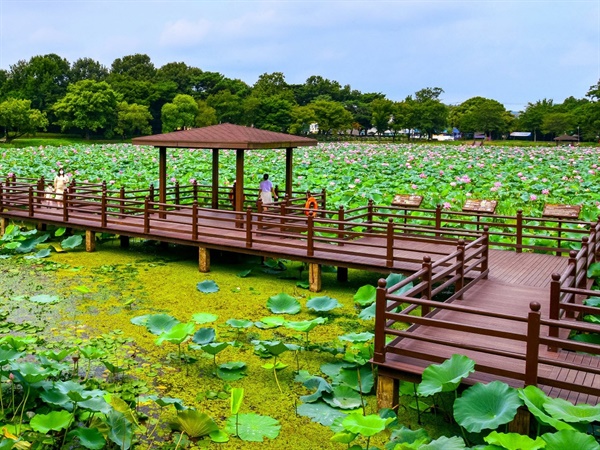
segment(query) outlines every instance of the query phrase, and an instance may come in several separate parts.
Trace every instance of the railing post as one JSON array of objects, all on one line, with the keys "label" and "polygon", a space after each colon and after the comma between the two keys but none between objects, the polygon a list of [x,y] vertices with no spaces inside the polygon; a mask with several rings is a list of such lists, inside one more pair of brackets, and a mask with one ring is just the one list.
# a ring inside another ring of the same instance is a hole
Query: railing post
[{"label": "railing post", "polygon": [[599,216],[596,223],[593,226],[595,230],[594,254],[594,259],[597,263],[600,259],[600,216]]},{"label": "railing post", "polygon": [[150,202],[154,203],[155,193],[154,185],[152,184],[150,184],[149,189],[149,193],[147,197],[149,198],[149,202]]},{"label": "railing post", "polygon": [[[457,280],[455,284],[455,289],[457,292],[463,289],[464,285],[464,270],[465,248],[465,242],[462,238],[458,241],[457,250],[458,251],[457,258],[457,271],[456,269]],[[463,299],[462,294],[456,299],[461,300]]]},{"label": "railing post", "polygon": [[107,226],[107,195],[106,190],[102,190],[101,201],[101,227],[104,227],[103,228]]},{"label": "railing post", "polygon": [[[338,239],[341,241],[345,239],[345,222],[344,224],[345,216],[345,211],[343,206],[340,206],[338,210],[338,228],[339,232],[338,235]],[[339,247],[344,245],[343,241],[338,243]]]},{"label": "railing post", "polygon": [[287,214],[286,207],[286,202],[284,201],[280,203],[280,222],[281,226],[280,228],[280,232],[284,232],[284,226],[286,222],[286,212]]},{"label": "railing post", "polygon": [[481,272],[487,272],[484,277],[484,279],[488,279],[489,267],[489,226],[485,225],[483,229],[483,233],[484,239],[483,244],[484,248],[483,255],[483,259],[481,267]]},{"label": "railing post", "polygon": [[179,205],[180,203],[180,188],[179,181],[176,181],[175,184],[175,205]]},{"label": "railing post", "polygon": [[119,208],[119,212],[121,216],[124,215],[125,211],[124,207],[125,201],[125,188],[123,187],[121,187],[119,193],[119,202],[120,206]]},{"label": "railing post", "polygon": [[34,213],[34,191],[32,186],[30,186],[28,190],[28,215],[29,217],[33,217]]},{"label": "railing post", "polygon": [[196,201],[197,203],[198,197],[198,187],[197,180],[194,179],[192,183],[192,191],[193,201]]},{"label": "railing post", "polygon": [[589,247],[589,236],[582,236],[582,248],[583,256],[582,261],[583,267],[578,268],[578,272],[579,271],[583,272],[583,276],[581,278],[578,282],[577,288],[582,289],[587,289],[587,278],[588,260],[590,248]]},{"label": "railing post", "polygon": [[246,212],[246,247],[251,249],[252,245],[252,213],[250,208],[248,208]]},{"label": "railing post", "polygon": [[312,215],[308,215],[307,218],[307,256],[311,256],[311,258],[314,254],[314,226],[313,219]]},{"label": "railing post", "polygon": [[0,211],[3,211],[4,209],[4,187],[3,183],[0,182]]},{"label": "railing post", "polygon": [[[372,199],[369,199],[367,206],[367,223],[372,224],[373,222],[373,205],[374,203]],[[367,227],[367,232],[371,232],[372,231],[372,227]]]},{"label": "railing post", "polygon": [[[421,296],[422,299],[431,300],[432,294],[432,288],[431,284],[432,274],[432,266],[431,259],[428,255],[423,257],[422,268],[426,271],[421,280],[426,283],[426,286],[424,292]],[[422,305],[421,310],[421,316],[424,317],[430,313],[430,307]]]},{"label": "railing post", "polygon": [[325,217],[325,212],[327,209],[327,205],[326,190],[323,188],[321,192],[321,212],[322,210],[321,216],[324,217]]},{"label": "railing post", "polygon": [[65,188],[65,189],[62,194],[62,198],[63,214],[63,220],[64,222],[68,222],[69,215],[68,212],[68,197],[70,194],[70,188]]},{"label": "railing post", "polygon": [[522,253],[523,237],[523,211],[524,210],[520,209],[517,211],[516,222],[516,252],[518,253]]},{"label": "railing post", "polygon": [[386,232],[386,267],[392,268],[394,264],[394,230],[393,221],[390,217],[388,220]]},{"label": "railing post", "polygon": [[195,242],[198,238],[198,204],[197,200],[193,200],[192,207],[192,238]]},{"label": "railing post", "polygon": [[527,330],[526,360],[525,373],[525,378],[524,382],[525,386],[537,386],[540,337],[540,329],[541,315],[540,311],[541,305],[537,302],[530,302],[530,312],[528,313]]},{"label": "railing post", "polygon": [[[560,282],[560,274],[556,273],[551,275],[550,293],[550,297],[549,320],[560,320],[560,293],[561,289]],[[554,326],[550,326],[548,332],[550,337],[558,337],[559,333],[558,327]],[[548,349],[550,351],[556,351],[556,348],[549,346]]]},{"label": "railing post", "polygon": [[144,200],[144,233],[147,234],[149,233],[150,229],[149,216],[150,200],[149,196],[146,196]]},{"label": "railing post", "polygon": [[45,180],[44,176],[41,176],[37,184],[37,197],[38,209],[42,203],[46,193],[45,190]]},{"label": "railing post", "polygon": [[[435,216],[435,229],[437,230],[441,230],[442,226],[442,206],[439,204],[436,205]],[[436,233],[435,235],[436,237],[440,237],[442,233]]]},{"label": "railing post", "polygon": [[379,279],[376,294],[375,334],[374,341],[374,351],[373,360],[377,363],[384,363],[385,361],[386,350],[385,345],[386,345],[385,332],[387,299],[386,279]]}]

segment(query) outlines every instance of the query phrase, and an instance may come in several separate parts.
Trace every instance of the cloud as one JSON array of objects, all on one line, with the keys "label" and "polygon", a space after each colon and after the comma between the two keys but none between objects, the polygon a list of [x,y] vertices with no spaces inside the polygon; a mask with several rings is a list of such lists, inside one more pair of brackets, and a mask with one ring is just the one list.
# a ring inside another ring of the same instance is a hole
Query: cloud
[{"label": "cloud", "polygon": [[214,28],[209,20],[203,19],[192,21],[186,19],[183,19],[167,23],[159,38],[159,44],[164,47],[191,47],[203,43]]}]

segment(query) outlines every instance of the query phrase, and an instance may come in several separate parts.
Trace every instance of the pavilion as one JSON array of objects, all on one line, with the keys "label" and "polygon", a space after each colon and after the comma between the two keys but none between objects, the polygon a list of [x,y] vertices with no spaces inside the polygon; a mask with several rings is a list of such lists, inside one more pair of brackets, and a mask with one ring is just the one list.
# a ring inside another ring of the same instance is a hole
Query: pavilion
[{"label": "pavilion", "polygon": [[219,164],[219,149],[236,149],[235,203],[234,210],[243,211],[244,167],[244,154],[246,150],[286,148],[285,189],[286,198],[290,198],[292,192],[293,148],[303,146],[314,146],[318,143],[315,139],[226,123],[216,125],[135,138],[131,141],[135,145],[147,145],[159,148],[159,203],[166,203],[167,159],[167,148],[212,149],[212,182],[211,207],[218,210]]}]

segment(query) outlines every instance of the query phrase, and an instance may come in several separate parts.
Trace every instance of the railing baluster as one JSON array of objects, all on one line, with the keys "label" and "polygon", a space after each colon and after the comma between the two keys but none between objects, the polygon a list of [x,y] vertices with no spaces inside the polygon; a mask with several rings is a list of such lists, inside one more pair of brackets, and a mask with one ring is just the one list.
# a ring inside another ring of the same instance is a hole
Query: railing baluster
[{"label": "railing baluster", "polygon": [[107,195],[106,190],[103,190],[101,196],[101,225],[103,228],[107,227]]},{"label": "railing baluster", "polygon": [[70,192],[70,188],[67,187],[64,191],[63,191],[61,200],[63,211],[63,220],[64,222],[68,222],[69,218],[68,207],[68,197]]},{"label": "railing baluster", "polygon": [[[455,283],[455,289],[457,292],[463,289],[464,285],[464,271],[465,249],[465,242],[462,238],[458,242],[457,250],[458,252],[456,260],[457,262],[457,268],[456,270],[457,280]],[[457,297],[458,301],[464,299],[462,294]]]},{"label": "railing baluster", "polygon": [[379,279],[376,294],[376,305],[375,326],[374,349],[374,353],[373,358],[375,363],[385,363],[386,347],[385,331],[386,317],[387,298],[386,279]]},{"label": "railing baluster", "polygon": [[32,186],[30,186],[28,190],[28,215],[29,217],[33,217],[34,213],[34,191]]},{"label": "railing baluster", "polygon": [[[431,301],[432,293],[432,288],[431,284],[432,276],[432,266],[431,259],[428,255],[423,257],[422,267],[425,271],[422,277],[422,281],[427,284],[424,290],[424,294],[420,297]],[[430,306],[421,305],[421,316],[424,317],[430,313]]]},{"label": "railing baluster", "polygon": [[386,267],[392,268],[394,264],[394,235],[393,218],[388,219],[386,234]]},{"label": "railing baluster", "polygon": [[120,206],[119,208],[119,212],[121,216],[124,215],[125,211],[124,204],[125,206],[125,188],[123,187],[121,187],[119,193],[119,202]]},{"label": "railing baluster", "polygon": [[192,207],[192,240],[197,241],[198,239],[198,202],[197,200],[193,200]]},{"label": "railing baluster", "polygon": [[523,211],[524,210],[520,209],[517,211],[516,222],[516,252],[518,253],[522,253],[523,239]]},{"label": "railing baluster", "polygon": [[150,204],[150,200],[148,196],[144,198],[144,234],[148,234],[150,230],[149,212]]},{"label": "railing baluster", "polygon": [[345,242],[340,242],[345,239],[345,226],[344,221],[345,211],[343,206],[340,206],[338,210],[338,223],[339,221],[338,228],[339,232],[338,235],[338,239],[341,241],[337,243],[339,246],[343,246]]},{"label": "railing baluster", "polygon": [[252,245],[252,212],[250,208],[248,208],[246,212],[246,247],[251,249]]},{"label": "railing baluster", "polygon": [[[482,263],[481,268],[482,272],[489,272],[489,226],[485,225],[483,230],[484,230],[483,234],[484,238],[483,244],[484,248],[482,258]],[[488,279],[488,273],[483,278]]]},{"label": "railing baluster", "polygon": [[541,305],[537,302],[530,302],[530,312],[528,313],[527,330],[526,360],[525,371],[525,386],[537,386],[540,337],[540,328],[541,315],[540,311]]},{"label": "railing baluster", "polygon": [[[550,297],[549,320],[559,320],[560,312],[560,301],[561,289],[560,280],[561,276],[557,273],[553,273],[551,277],[550,290]],[[559,332],[558,328],[554,326],[550,326],[548,332],[550,337],[558,337]],[[548,351],[556,351],[556,349],[552,347],[548,347]],[[568,267],[571,267],[570,263]]]},{"label": "railing baluster", "polygon": [[314,226],[313,219],[312,215],[308,215],[307,218],[307,256],[314,256]]}]

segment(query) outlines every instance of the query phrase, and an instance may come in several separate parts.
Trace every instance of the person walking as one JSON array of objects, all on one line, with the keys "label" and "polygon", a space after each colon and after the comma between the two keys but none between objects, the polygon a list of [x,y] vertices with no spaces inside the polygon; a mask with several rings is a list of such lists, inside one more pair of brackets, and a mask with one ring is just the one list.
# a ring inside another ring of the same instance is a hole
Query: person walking
[{"label": "person walking", "polygon": [[61,201],[63,197],[63,191],[67,188],[69,181],[69,177],[65,174],[65,170],[61,167],[58,172],[54,180],[54,184],[55,200]]},{"label": "person walking", "polygon": [[277,196],[274,190],[273,184],[269,179],[269,175],[265,173],[262,180],[259,185],[260,193],[260,198],[264,206],[265,205],[273,203],[273,199],[277,200]]}]

